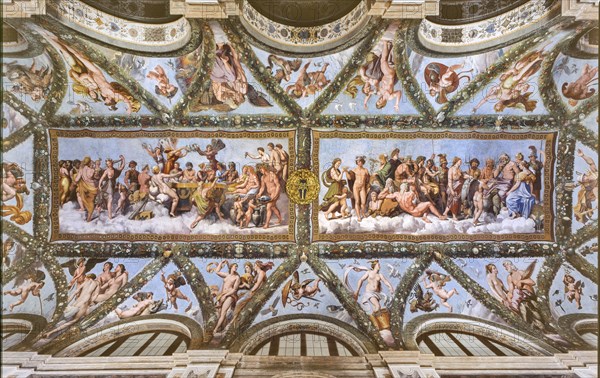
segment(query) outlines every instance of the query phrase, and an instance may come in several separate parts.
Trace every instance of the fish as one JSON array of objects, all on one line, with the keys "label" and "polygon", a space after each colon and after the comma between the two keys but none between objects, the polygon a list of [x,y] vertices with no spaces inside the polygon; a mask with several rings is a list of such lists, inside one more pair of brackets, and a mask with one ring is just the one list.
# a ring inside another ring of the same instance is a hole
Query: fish
[{"label": "fish", "polygon": [[345,309],[341,306],[333,305],[328,305],[326,308],[329,312],[334,313],[339,312],[344,310]]}]

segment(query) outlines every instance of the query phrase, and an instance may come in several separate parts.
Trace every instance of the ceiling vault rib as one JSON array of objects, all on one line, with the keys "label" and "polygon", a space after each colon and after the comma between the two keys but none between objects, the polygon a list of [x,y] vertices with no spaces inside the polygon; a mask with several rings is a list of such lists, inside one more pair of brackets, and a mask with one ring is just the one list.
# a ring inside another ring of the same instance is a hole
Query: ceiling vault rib
[{"label": "ceiling vault rib", "polygon": [[173,108],[171,112],[171,118],[181,123],[181,119],[188,114],[190,101],[201,94],[203,91],[207,90],[210,83],[207,79],[210,75],[210,71],[214,61],[214,39],[212,31],[205,21],[199,20],[199,27],[202,32],[202,40],[200,45],[202,49],[201,53],[201,57],[198,63],[198,67],[192,83],[187,92]]},{"label": "ceiling vault rib", "polygon": [[373,343],[377,345],[380,350],[386,350],[390,348],[386,345],[379,332],[373,324],[365,312],[360,306],[352,293],[348,290],[337,276],[327,265],[323,260],[318,257],[318,249],[313,249],[308,255],[307,263],[322,280],[322,281],[355,321],[358,329],[370,338]]},{"label": "ceiling vault rib", "polygon": [[472,295],[474,299],[478,301],[489,310],[507,322],[512,327],[526,333],[532,337],[537,338],[541,340],[560,351],[564,351],[565,347],[554,340],[548,337],[521,318],[497,300],[491,296],[487,290],[482,287],[474,280],[467,275],[449,258],[437,252],[434,253],[436,262],[444,269],[461,285],[463,289],[467,291]]},{"label": "ceiling vault rib", "polygon": [[[163,105],[148,91],[144,88],[135,80],[126,75],[121,68],[108,60],[104,54],[98,51],[87,42],[80,38],[71,38],[69,41],[72,47],[81,51],[88,55],[98,67],[104,70],[129,91],[131,92],[132,96],[147,106],[150,111],[165,121],[164,116],[169,114],[169,110]],[[57,22],[52,23],[45,19],[40,19],[40,25],[61,38],[67,35],[73,34],[79,37],[79,33],[70,29]]]},{"label": "ceiling vault rib", "polygon": [[556,240],[559,244],[566,243],[570,235],[572,235],[572,204],[573,192],[566,189],[573,179],[574,161],[574,154],[576,143],[567,133],[560,133],[557,150],[557,157],[554,186],[556,190],[556,195],[555,234]]},{"label": "ceiling vault rib", "polygon": [[254,78],[261,84],[271,97],[284,111],[293,116],[300,117],[302,114],[302,109],[293,99],[288,96],[282,88],[271,75],[269,71],[260,61],[254,52],[234,26],[232,20],[227,19],[220,22],[220,23],[230,42],[238,52],[242,61],[244,62]]},{"label": "ceiling vault rib", "polygon": [[68,295],[68,281],[64,271],[53,254],[48,254],[41,251],[41,260],[49,273],[52,280],[55,286],[56,294],[56,307],[53,315],[51,319],[49,319],[48,324],[46,330],[50,329],[48,326],[51,324],[56,324],[64,313],[68,305],[68,300],[59,301],[59,297]]},{"label": "ceiling vault rib", "polygon": [[230,347],[244,331],[248,329],[260,311],[276,294],[276,290],[291,276],[290,272],[292,272],[298,268],[300,264],[297,252],[294,245],[288,249],[288,258],[280,264],[274,272],[267,277],[267,280],[259,290],[253,294],[249,301],[244,306],[243,310],[239,312],[237,316],[232,319],[224,336],[222,343],[228,347]]},{"label": "ceiling vault rib", "polygon": [[30,121],[27,125],[11,134],[7,137],[2,137],[2,142],[3,152],[6,152],[16,147],[22,143],[30,137],[34,132],[37,127],[38,129],[38,124],[31,122]]},{"label": "ceiling vault rib", "polygon": [[[433,260],[433,254],[423,250],[421,255],[418,256],[407,270],[403,274],[399,283],[396,288],[391,304],[391,329],[394,339],[401,349],[406,348],[406,341],[403,337],[404,317],[407,301],[422,274],[423,270],[429,266]],[[427,247],[422,248],[426,249]]]},{"label": "ceiling vault rib", "polygon": [[569,250],[570,249],[574,250],[580,247],[586,242],[595,238],[598,234],[598,219],[591,221],[578,230],[573,234],[569,235],[570,237],[564,243],[565,249]]},{"label": "ceiling vault rib", "polygon": [[[331,82],[323,91],[319,96],[310,106],[303,110],[302,115],[303,118],[316,118],[326,109],[328,105],[340,95],[348,83],[356,74],[366,55],[379,41],[390,23],[388,20],[375,19],[371,19],[368,26],[369,30],[368,34],[356,49],[346,64]],[[381,24],[381,28],[376,28],[371,25]]]},{"label": "ceiling vault rib", "polygon": [[31,121],[31,118],[35,118],[37,121],[38,113],[32,109],[26,104],[22,101],[18,99],[15,95],[10,92],[5,90],[2,94],[3,95],[2,102],[6,103],[12,107],[20,113]]},{"label": "ceiling vault rib", "polygon": [[567,262],[583,275],[598,285],[600,281],[598,277],[598,269],[592,264],[578,253],[571,253],[567,252],[565,254]]},{"label": "ceiling vault rib", "polygon": [[424,124],[436,122],[436,111],[428,100],[420,85],[412,71],[407,54],[406,43],[407,29],[413,26],[416,21],[412,20],[403,20],[400,24],[394,38],[394,44],[393,53],[397,65],[396,69],[398,80],[403,89],[405,97],[410,101],[420,114],[423,119]]},{"label": "ceiling vault rib", "polygon": [[37,206],[33,214],[33,231],[35,236],[44,241],[42,247],[44,250],[48,249],[47,240],[49,240],[50,227],[48,215],[50,212],[49,206],[51,197],[51,187],[50,170],[47,168],[50,167],[50,158],[49,153],[44,153],[45,149],[49,146],[46,130],[39,128],[35,128],[33,135],[33,171],[34,169],[33,181],[39,185],[39,190],[33,190],[34,202]]},{"label": "ceiling vault rib", "polygon": [[[567,117],[568,110],[557,91],[556,90],[556,86],[552,77],[554,63],[566,44],[567,39],[559,43],[544,57],[538,80],[538,86],[542,101],[547,111],[557,117],[560,121]],[[561,125],[562,121],[558,123]]]},{"label": "ceiling vault rib", "polygon": [[183,274],[186,280],[190,286],[199,303],[202,315],[203,323],[203,342],[211,341],[207,330],[214,328],[217,318],[217,313],[210,290],[202,274],[196,266],[190,259],[180,254],[180,252],[176,246],[173,252],[174,252],[173,261]]}]

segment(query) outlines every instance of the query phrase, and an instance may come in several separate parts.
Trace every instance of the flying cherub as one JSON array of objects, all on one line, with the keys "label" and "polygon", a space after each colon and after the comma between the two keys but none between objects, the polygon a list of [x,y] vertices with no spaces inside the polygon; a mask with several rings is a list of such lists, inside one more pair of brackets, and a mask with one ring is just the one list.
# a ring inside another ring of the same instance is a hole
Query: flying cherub
[{"label": "flying cherub", "polygon": [[190,310],[192,305],[191,301],[180,289],[180,287],[185,286],[187,283],[185,279],[182,275],[180,271],[170,274],[166,279],[164,273],[161,272],[161,280],[164,284],[166,292],[167,298],[167,302],[176,310],[178,310],[177,300],[181,299],[190,303],[185,310],[186,312]]},{"label": "flying cherub", "polygon": [[40,295],[41,291],[45,284],[45,280],[46,276],[44,272],[34,267],[31,267],[17,276],[12,290],[3,291],[3,295],[20,296],[20,299],[9,306],[10,311],[12,312],[14,308],[23,304],[28,299],[29,295],[37,296],[40,301],[40,311],[42,311],[42,307]]},{"label": "flying cherub", "polygon": [[[458,291],[454,288],[449,291],[445,290],[444,287],[447,282],[451,281],[450,275],[447,275],[428,269],[425,271],[426,275],[422,280],[426,289],[430,289],[440,298],[441,304],[449,309],[449,312],[452,312],[452,307],[447,301],[454,295],[459,295]],[[429,281],[429,283],[426,282],[426,277]]]},{"label": "flying cherub", "polygon": [[583,289],[584,285],[580,279],[576,281],[574,277],[570,274],[566,273],[563,278],[563,282],[565,286],[564,289],[565,295],[567,300],[571,303],[575,300],[578,309],[582,309],[581,301],[581,297],[583,293]]},{"label": "flying cherub", "polygon": [[69,289],[73,288],[75,284],[80,285],[85,281],[85,277],[87,273],[91,271],[97,264],[102,263],[109,259],[87,258],[89,259],[81,258],[78,259],[71,259],[66,262],[61,264],[61,267],[67,268],[72,278],[69,284]]},{"label": "flying cherub", "polygon": [[[283,288],[281,298],[283,307],[289,304],[301,310],[305,305],[301,303],[293,303],[299,301],[303,298],[307,298],[312,299],[318,291],[320,291],[319,287],[320,279],[307,279],[301,282],[300,281],[298,270],[293,273],[292,279],[287,282]],[[293,299],[288,298],[291,295]]]}]

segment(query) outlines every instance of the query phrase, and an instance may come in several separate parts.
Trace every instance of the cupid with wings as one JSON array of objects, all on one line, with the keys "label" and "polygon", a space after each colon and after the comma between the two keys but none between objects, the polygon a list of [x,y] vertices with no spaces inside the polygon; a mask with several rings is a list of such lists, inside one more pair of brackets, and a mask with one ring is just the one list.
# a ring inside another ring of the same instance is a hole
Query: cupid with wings
[{"label": "cupid with wings", "polygon": [[298,270],[293,273],[292,279],[285,284],[282,290],[281,300],[284,308],[288,304],[301,310],[307,305],[300,301],[305,298],[317,301],[317,300],[312,298],[320,291],[319,287],[320,279],[307,279],[301,282],[300,281]]},{"label": "cupid with wings", "polygon": [[[452,305],[449,304],[448,301],[452,296],[459,294],[455,287],[452,290],[448,291],[444,288],[447,282],[451,281],[450,275],[443,274],[429,269],[425,270],[426,276],[422,279],[425,289],[431,289],[440,299],[441,304],[449,309],[449,313],[453,311]],[[427,284],[426,278],[429,282]]]}]

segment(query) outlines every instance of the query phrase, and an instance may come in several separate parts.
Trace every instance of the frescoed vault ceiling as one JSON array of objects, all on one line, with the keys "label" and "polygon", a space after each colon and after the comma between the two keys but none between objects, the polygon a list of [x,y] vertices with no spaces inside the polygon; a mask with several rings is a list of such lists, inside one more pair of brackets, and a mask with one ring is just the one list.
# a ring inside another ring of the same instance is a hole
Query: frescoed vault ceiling
[{"label": "frescoed vault ceiling", "polygon": [[[577,43],[595,24],[552,16],[534,32],[468,53],[433,51],[419,41],[419,21],[384,19],[365,28],[347,44],[328,52],[281,51],[257,40],[234,19],[190,20],[189,42],[172,52],[149,53],[115,47],[46,17],[4,20],[29,45],[25,51],[3,53],[2,153],[3,175],[2,220],[3,262],[3,318],[35,317],[42,329],[26,341],[6,348],[56,354],[87,334],[136,318],[176,319],[199,329],[191,346],[199,348],[232,348],[247,330],[284,319],[318,319],[342,325],[381,350],[415,348],[405,337],[405,331],[427,319],[462,316],[517,329],[554,351],[591,348],[570,329],[559,326],[560,317],[597,315],[598,145],[598,55],[577,50]],[[108,25],[106,33],[123,25]]]}]

